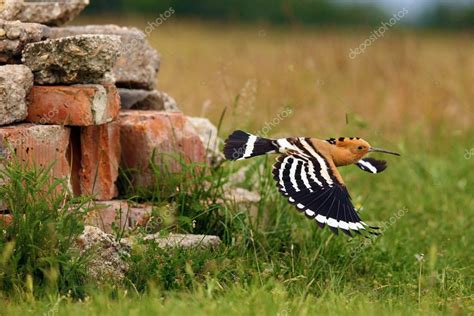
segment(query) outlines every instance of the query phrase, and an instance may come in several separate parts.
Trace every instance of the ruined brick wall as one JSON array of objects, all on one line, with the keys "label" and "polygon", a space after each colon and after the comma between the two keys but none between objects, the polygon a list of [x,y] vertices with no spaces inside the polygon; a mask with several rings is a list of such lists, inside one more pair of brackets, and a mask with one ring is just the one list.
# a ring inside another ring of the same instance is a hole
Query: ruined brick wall
[{"label": "ruined brick wall", "polygon": [[[178,154],[192,162],[206,162],[206,156],[203,135],[198,133],[192,124],[193,120],[180,112],[174,100],[165,93],[156,90],[160,61],[160,56],[149,44],[144,33],[137,29],[111,25],[70,27],[59,27],[64,23],[71,20],[88,4],[88,0],[71,3],[55,3],[49,4],[8,0],[0,9],[0,149],[2,163],[13,157],[10,145],[21,163],[45,166],[55,163],[50,176],[66,179],[74,195],[89,195],[109,208],[103,212],[109,217],[115,216],[109,209],[121,203],[113,200],[119,196],[116,183],[120,167],[136,170],[132,175],[132,181],[141,186],[150,185],[152,175],[147,164],[153,152]],[[143,212],[149,212],[150,208],[143,207]],[[203,134],[210,132],[204,128]],[[110,218],[106,222],[110,225]]]}]

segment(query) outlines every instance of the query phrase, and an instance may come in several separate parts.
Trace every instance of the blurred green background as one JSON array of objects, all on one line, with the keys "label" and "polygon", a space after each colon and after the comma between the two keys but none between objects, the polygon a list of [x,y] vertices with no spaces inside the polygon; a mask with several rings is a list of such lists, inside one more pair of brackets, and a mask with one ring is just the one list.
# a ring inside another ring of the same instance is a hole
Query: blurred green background
[{"label": "blurred green background", "polygon": [[186,0],[165,0],[161,1],[149,0],[93,0],[85,12],[89,14],[106,14],[125,15],[136,14],[157,15],[170,7],[179,12],[179,17],[196,17],[208,19],[233,22],[237,21],[268,22],[277,24],[288,23],[323,25],[372,25],[377,24],[384,19],[388,19],[401,8],[406,8],[413,13],[410,19],[406,19],[401,23],[419,27],[446,28],[456,29],[463,28],[474,29],[474,1],[470,0],[439,1],[433,0],[406,0],[354,1],[342,0],[337,1],[315,0],[234,0],[202,0],[198,1]]}]

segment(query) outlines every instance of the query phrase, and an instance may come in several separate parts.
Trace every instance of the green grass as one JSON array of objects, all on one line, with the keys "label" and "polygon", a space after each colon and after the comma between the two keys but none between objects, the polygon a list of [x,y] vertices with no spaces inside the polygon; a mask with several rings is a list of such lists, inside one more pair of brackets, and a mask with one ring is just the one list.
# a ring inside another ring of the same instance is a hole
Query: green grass
[{"label": "green grass", "polygon": [[143,242],[134,247],[130,260],[131,268],[126,281],[113,287],[88,284],[81,284],[85,296],[63,291],[50,291],[26,302],[23,295],[4,296],[6,314],[32,313],[77,314],[151,314],[161,313],[180,315],[185,313],[213,315],[222,313],[279,315],[344,314],[468,314],[474,312],[473,282],[474,264],[472,259],[474,230],[472,188],[469,184],[473,182],[472,161],[464,159],[465,145],[471,138],[472,134],[462,136],[437,138],[437,142],[408,141],[398,147],[404,153],[401,158],[389,158],[389,168],[382,174],[374,176],[353,167],[343,168],[343,174],[356,204],[363,205],[362,217],[372,223],[385,225],[384,235],[369,242],[360,238],[348,239],[345,235],[335,236],[326,229],[322,230],[295,211],[276,191],[271,175],[271,159],[260,158],[247,162],[251,169],[243,186],[262,193],[257,219],[251,219],[248,210],[238,208],[230,202],[218,202],[228,174],[243,163],[226,163],[221,169],[189,175],[169,182],[170,186],[179,188],[176,192],[160,194],[155,203],[172,202],[178,211],[178,221],[170,223],[169,230],[185,232],[219,234],[225,243],[220,248],[210,251],[164,251]]},{"label": "green grass", "polygon": [[[246,162],[226,163],[219,169],[196,172],[188,165],[181,174],[172,175],[156,167],[157,182],[151,190],[135,188],[124,171],[120,179],[123,197],[139,202],[150,201],[156,205],[151,224],[140,232],[168,231],[215,234],[222,238],[223,246],[210,251],[163,251],[143,241],[135,246],[129,259],[130,269],[124,282],[117,284],[99,284],[87,278],[84,268],[87,258],[78,257],[68,246],[81,229],[78,218],[64,211],[75,205],[72,201],[62,205],[64,191],[57,197],[43,194],[38,185],[45,180],[45,172],[11,167],[0,174],[14,180],[10,186],[0,188],[2,199],[6,196],[19,225],[0,229],[0,314],[94,315],[184,315],[256,314],[275,315],[347,314],[352,315],[435,315],[474,315],[474,199],[474,156],[467,160],[464,153],[474,147],[472,79],[472,43],[470,34],[452,34],[390,33],[353,62],[348,60],[348,50],[363,41],[369,32],[356,33],[328,30],[289,30],[251,26],[213,25],[197,22],[171,24],[162,25],[149,39],[162,54],[164,62],[160,75],[160,89],[175,96],[186,114],[209,117],[217,123],[225,104],[229,110],[221,129],[228,133],[235,127],[258,131],[288,104],[294,112],[274,128],[268,136],[362,136],[375,145],[402,152],[402,157],[387,157],[390,167],[381,175],[372,175],[353,167],[340,168],[357,208],[361,207],[364,221],[385,227],[383,236],[370,240],[334,235],[326,229],[322,230],[299,213],[280,196],[271,177],[272,158],[259,158]],[[250,166],[242,187],[261,193],[262,198],[256,212],[221,199],[229,174],[244,166]],[[144,27],[147,21],[120,21]],[[169,214],[168,203],[177,212]]]},{"label": "green grass", "polygon": [[52,293],[63,294],[69,293],[77,298],[85,295],[84,288],[87,278],[85,267],[87,260],[87,255],[81,256],[74,246],[75,240],[83,232],[85,212],[80,209],[90,200],[86,198],[72,198],[66,181],[51,179],[50,175],[52,167],[46,168],[39,168],[21,165],[15,157],[9,161],[3,160],[0,172],[0,200],[5,204],[13,218],[12,224],[6,225],[0,221],[0,298],[13,298],[30,300],[48,295]]}]

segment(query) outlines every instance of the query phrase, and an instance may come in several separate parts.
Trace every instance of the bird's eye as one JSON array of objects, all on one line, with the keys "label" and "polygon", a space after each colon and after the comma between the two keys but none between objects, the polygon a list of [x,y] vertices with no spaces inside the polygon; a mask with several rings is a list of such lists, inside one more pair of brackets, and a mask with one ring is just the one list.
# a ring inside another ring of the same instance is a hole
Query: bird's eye
[{"label": "bird's eye", "polygon": [[359,150],[363,150],[365,148],[363,146],[359,146],[358,149]]}]

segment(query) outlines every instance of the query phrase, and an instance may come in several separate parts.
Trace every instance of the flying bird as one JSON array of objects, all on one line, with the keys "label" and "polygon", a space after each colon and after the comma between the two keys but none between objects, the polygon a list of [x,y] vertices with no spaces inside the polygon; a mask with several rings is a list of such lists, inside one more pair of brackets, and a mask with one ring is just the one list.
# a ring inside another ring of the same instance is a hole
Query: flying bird
[{"label": "flying bird", "polygon": [[351,165],[355,165],[364,171],[375,174],[385,171],[387,165],[386,161],[363,157],[370,153],[377,152],[401,156],[398,153],[373,147],[366,141],[358,137],[343,137],[324,140],[302,137],[284,138],[273,140],[260,137],[238,130],[231,134],[225,142],[224,153],[227,160],[243,160],[266,154],[280,154],[273,168],[273,176],[282,195],[301,212],[311,219],[315,220],[322,229],[326,225],[337,235],[339,230],[352,237],[352,232],[359,233],[366,232],[379,236],[379,228],[370,226],[361,220],[357,211],[352,203],[350,195],[337,167]]}]

